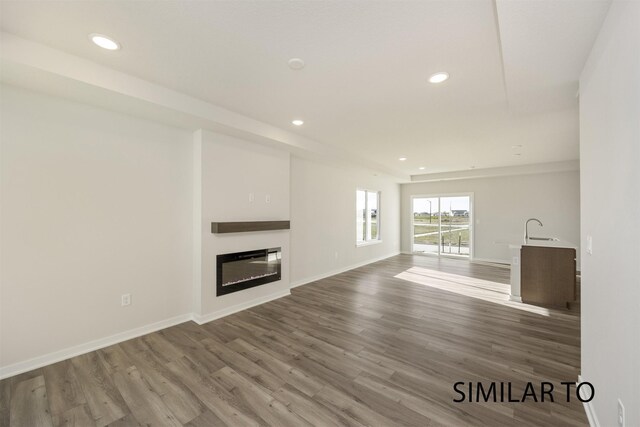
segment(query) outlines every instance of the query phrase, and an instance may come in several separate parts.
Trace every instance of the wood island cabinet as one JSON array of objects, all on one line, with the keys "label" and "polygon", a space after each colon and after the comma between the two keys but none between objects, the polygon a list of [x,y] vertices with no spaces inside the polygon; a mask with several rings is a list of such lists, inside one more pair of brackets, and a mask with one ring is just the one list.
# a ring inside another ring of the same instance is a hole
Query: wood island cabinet
[{"label": "wood island cabinet", "polygon": [[523,245],[521,249],[521,275],[520,279],[522,300],[524,303],[567,308],[569,303],[575,301],[576,291],[576,250],[572,248],[544,247]]}]

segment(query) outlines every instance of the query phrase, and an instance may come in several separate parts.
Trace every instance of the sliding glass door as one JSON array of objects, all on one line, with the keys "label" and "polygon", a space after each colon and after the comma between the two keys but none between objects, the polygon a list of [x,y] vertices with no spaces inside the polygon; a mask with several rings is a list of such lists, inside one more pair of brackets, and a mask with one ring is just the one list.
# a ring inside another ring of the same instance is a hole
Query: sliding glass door
[{"label": "sliding glass door", "polygon": [[472,195],[454,195],[446,196],[412,196],[412,252],[419,253],[441,255],[469,258],[471,253],[472,239]]},{"label": "sliding glass door", "polygon": [[439,254],[440,230],[440,224],[437,214],[440,210],[439,205],[439,198],[413,198],[413,252]]}]

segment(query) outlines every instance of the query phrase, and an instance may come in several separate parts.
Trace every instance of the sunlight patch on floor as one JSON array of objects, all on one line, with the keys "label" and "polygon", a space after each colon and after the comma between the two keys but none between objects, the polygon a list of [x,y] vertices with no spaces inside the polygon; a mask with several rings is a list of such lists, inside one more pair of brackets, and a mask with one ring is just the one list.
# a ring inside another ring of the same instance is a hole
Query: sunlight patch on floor
[{"label": "sunlight patch on floor", "polygon": [[499,304],[545,316],[550,316],[552,310],[546,308],[515,302],[509,300],[510,290],[510,285],[501,283],[459,275],[421,267],[412,267],[393,277],[421,285],[430,287],[485,301]]}]

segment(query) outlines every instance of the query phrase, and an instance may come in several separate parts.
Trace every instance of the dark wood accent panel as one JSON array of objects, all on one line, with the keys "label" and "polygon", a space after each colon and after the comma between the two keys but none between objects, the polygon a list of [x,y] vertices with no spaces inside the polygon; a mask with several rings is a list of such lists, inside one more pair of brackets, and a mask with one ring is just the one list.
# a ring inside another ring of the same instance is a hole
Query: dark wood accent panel
[{"label": "dark wood accent panel", "polygon": [[555,248],[531,246],[522,246],[521,251],[521,294],[523,302],[550,306],[567,307],[569,303],[575,300],[576,276],[576,250],[571,248]]},{"label": "dark wood accent panel", "polygon": [[261,231],[282,230],[286,230],[290,229],[290,221],[254,221],[250,222],[211,222],[211,232],[215,234],[249,232]]},{"label": "dark wood accent panel", "polygon": [[578,398],[567,402],[559,391],[554,402],[453,403],[455,381],[511,382],[519,397],[528,381],[538,388],[541,381],[550,381],[560,390],[560,381],[575,381],[580,371],[580,318],[578,313],[509,302],[509,270],[457,260],[407,255],[400,255],[292,289],[290,295],[202,325],[188,322],[0,381],[0,425],[37,427],[65,425],[90,426],[186,425],[191,426],[490,426],[588,426],[584,410]]}]

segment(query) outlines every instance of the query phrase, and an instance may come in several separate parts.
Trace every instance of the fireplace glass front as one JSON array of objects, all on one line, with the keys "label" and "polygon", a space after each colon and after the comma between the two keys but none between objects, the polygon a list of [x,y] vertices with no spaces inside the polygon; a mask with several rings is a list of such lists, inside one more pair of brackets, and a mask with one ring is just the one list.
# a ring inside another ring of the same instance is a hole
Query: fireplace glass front
[{"label": "fireplace glass front", "polygon": [[217,296],[223,295],[260,285],[280,280],[281,278],[281,248],[270,248],[257,250],[227,254],[217,255]]}]

